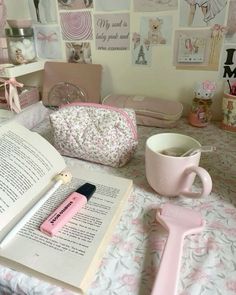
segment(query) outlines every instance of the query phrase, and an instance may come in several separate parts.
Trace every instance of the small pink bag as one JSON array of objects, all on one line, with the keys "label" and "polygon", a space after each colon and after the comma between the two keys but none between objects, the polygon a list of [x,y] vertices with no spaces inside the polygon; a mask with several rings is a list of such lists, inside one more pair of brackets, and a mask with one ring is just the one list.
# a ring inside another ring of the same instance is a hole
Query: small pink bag
[{"label": "small pink bag", "polygon": [[128,109],[122,109],[94,103],[72,103],[61,107],[61,108],[50,115],[51,124],[53,128],[54,140],[54,145],[62,155],[83,159],[85,160],[115,167],[120,167],[124,165],[130,160],[134,153],[138,144],[135,111]]},{"label": "small pink bag", "polygon": [[136,115],[137,124],[139,125],[159,127],[168,128],[176,126],[178,120],[181,116],[183,111],[183,107],[181,103],[176,101],[172,101],[155,97],[142,96],[134,95],[115,95],[111,94],[103,99],[102,104],[116,107],[133,109],[135,111]]}]

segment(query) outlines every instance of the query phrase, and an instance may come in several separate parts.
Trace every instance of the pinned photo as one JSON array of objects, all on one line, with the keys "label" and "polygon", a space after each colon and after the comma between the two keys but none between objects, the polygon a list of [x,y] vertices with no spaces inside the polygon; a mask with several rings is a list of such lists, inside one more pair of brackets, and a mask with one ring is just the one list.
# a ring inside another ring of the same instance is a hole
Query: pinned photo
[{"label": "pinned photo", "polygon": [[132,63],[136,65],[150,66],[151,62],[151,45],[149,40],[148,39],[144,39],[137,33],[133,33],[132,42]]}]

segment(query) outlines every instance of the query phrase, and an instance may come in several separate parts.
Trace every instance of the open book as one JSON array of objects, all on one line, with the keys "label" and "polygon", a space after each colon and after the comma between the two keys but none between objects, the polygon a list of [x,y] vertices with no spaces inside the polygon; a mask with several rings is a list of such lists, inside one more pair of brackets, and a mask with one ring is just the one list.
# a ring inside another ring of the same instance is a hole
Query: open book
[{"label": "open book", "polygon": [[[81,293],[87,289],[92,280],[116,224],[119,220],[126,201],[132,190],[132,181],[127,179],[101,173],[97,173],[80,167],[76,159],[72,167],[67,167],[62,156],[41,136],[14,122],[0,125],[0,241],[39,198],[40,199],[53,184],[53,177],[66,168],[72,173],[73,177],[71,182],[60,187],[33,216],[8,244],[0,250],[0,263],[18,270],[38,277],[76,292]],[[85,182],[90,182],[96,186],[96,192],[83,209],[78,213],[61,229],[57,235],[50,237],[39,231],[39,226],[48,216],[67,196]]]}]

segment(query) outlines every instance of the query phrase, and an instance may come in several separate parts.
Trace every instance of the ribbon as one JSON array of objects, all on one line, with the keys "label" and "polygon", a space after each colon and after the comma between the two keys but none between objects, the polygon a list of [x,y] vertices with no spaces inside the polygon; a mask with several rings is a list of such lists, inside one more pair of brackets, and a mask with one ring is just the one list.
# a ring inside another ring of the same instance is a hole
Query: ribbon
[{"label": "ribbon", "polygon": [[58,41],[57,34],[54,32],[48,35],[45,34],[41,32],[38,32],[37,37],[38,40],[43,41],[47,41],[49,42],[54,41]]},{"label": "ribbon", "polygon": [[209,92],[212,93],[216,91],[216,83],[211,81],[206,80],[202,82],[202,85],[204,90]]},{"label": "ribbon", "polygon": [[[17,82],[15,78],[10,78],[9,80],[5,80],[0,78],[0,82],[3,82],[2,87],[4,84],[5,90],[5,98],[9,106],[11,111],[13,110],[14,111],[18,114],[21,110],[20,102],[18,93],[17,88],[18,87],[23,87],[24,84]],[[8,92],[8,88],[9,86],[9,90]]]},{"label": "ribbon", "polygon": [[227,27],[217,24],[215,24],[212,28],[212,37],[222,38],[223,36],[227,31]]}]

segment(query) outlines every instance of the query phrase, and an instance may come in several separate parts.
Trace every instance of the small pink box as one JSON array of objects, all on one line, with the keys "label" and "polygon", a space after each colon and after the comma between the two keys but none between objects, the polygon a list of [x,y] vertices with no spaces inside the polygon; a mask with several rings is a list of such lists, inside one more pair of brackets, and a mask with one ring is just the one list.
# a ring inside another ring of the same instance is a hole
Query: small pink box
[{"label": "small pink box", "polygon": [[[31,86],[25,86],[21,88],[18,88],[18,93],[20,101],[21,108],[23,109],[39,101],[40,100],[39,91],[37,87]],[[3,87],[1,90],[0,88],[0,109],[9,109],[9,107],[5,98],[5,91]]]}]

